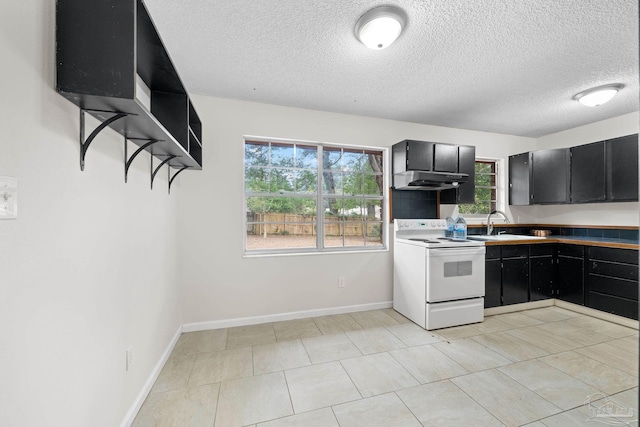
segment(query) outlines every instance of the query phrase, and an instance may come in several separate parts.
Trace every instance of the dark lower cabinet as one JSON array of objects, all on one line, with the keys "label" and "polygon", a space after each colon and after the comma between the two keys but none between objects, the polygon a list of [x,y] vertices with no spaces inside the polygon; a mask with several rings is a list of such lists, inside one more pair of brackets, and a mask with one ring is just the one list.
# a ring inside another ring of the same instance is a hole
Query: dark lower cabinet
[{"label": "dark lower cabinet", "polygon": [[502,304],[502,287],[501,246],[492,245],[486,247],[485,260],[485,296],[484,303],[486,308],[501,306]]},{"label": "dark lower cabinet", "polygon": [[485,296],[484,303],[486,308],[501,306],[502,302],[501,267],[501,259],[487,259],[485,263]]},{"label": "dark lower cabinet", "polygon": [[491,245],[486,247],[485,262],[485,308],[520,303],[529,301],[528,245]]},{"label": "dark lower cabinet", "polygon": [[531,256],[529,261],[530,269],[530,300],[535,301],[553,298],[553,289],[555,280],[555,267],[553,254],[548,256]]},{"label": "dark lower cabinet", "polygon": [[587,250],[587,282],[586,305],[592,308],[638,320],[638,250],[610,248],[590,247]]},{"label": "dark lower cabinet", "polygon": [[585,305],[584,290],[584,247],[575,245],[559,244],[557,258],[557,271],[556,298],[579,305]]},{"label": "dark lower cabinet", "polygon": [[502,248],[502,301],[503,305],[515,304],[529,301],[529,245],[504,245]]},{"label": "dark lower cabinet", "polygon": [[639,292],[638,282],[639,274],[638,250],[596,247],[567,244],[533,244],[529,245],[486,245],[485,264],[485,308],[507,305],[554,298],[637,320]]}]

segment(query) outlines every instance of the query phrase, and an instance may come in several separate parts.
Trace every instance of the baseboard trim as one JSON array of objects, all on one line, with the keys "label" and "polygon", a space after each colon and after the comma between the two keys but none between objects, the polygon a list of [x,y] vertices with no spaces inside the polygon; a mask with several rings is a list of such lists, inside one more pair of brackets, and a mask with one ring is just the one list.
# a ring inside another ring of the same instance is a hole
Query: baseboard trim
[{"label": "baseboard trim", "polygon": [[638,330],[639,328],[639,322],[635,320],[587,307],[571,303],[557,299],[554,299],[554,304],[559,307],[583,314],[623,326]]},{"label": "baseboard trim", "polygon": [[251,325],[282,321],[299,319],[329,315],[341,314],[353,312],[391,308],[393,304],[391,300],[386,302],[374,303],[310,310],[260,316],[210,321],[183,324],[182,332],[191,332],[231,327]]},{"label": "baseboard trim", "polygon": [[496,307],[488,308],[484,310],[484,315],[489,316],[508,313],[521,311],[526,310],[546,307],[554,305],[554,299],[546,299],[548,300],[543,300],[509,305]]},{"label": "baseboard trim", "polygon": [[634,329],[640,329],[638,321],[587,307],[557,299],[549,299],[539,301],[489,308],[484,310],[484,315],[489,316],[545,307],[552,306],[556,306],[579,313]]},{"label": "baseboard trim", "polygon": [[150,375],[131,406],[120,425],[120,427],[130,427],[143,404],[148,395],[175,346],[182,332],[182,325],[177,330],[172,339],[166,348],[158,362],[156,364]]}]

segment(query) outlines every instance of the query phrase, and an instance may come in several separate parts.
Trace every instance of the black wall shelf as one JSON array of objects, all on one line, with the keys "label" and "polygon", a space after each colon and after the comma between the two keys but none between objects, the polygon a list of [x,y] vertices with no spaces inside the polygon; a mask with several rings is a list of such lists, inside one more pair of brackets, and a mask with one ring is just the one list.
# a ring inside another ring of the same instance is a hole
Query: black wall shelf
[{"label": "black wall shelf", "polygon": [[[56,91],[81,109],[80,139],[81,169],[84,169],[85,158],[88,147],[105,127],[109,127],[117,132],[130,141],[176,171],[173,176],[169,170],[170,181],[183,170],[202,170],[202,124],[142,0],[56,0]],[[84,113],[89,114],[102,123],[85,139]],[[125,158],[125,181],[132,161],[141,151],[137,151],[129,158]]]}]

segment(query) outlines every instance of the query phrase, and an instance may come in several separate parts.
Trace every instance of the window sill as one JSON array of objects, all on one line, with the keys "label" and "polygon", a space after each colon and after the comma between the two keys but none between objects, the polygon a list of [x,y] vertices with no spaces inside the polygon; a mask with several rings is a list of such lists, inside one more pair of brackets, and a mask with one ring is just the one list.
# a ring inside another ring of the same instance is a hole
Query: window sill
[{"label": "window sill", "polygon": [[298,252],[282,252],[260,253],[244,253],[242,257],[246,259],[255,258],[278,257],[306,256],[319,255],[335,255],[358,254],[367,254],[389,252],[388,246],[383,248],[348,250],[330,250],[320,251]]}]

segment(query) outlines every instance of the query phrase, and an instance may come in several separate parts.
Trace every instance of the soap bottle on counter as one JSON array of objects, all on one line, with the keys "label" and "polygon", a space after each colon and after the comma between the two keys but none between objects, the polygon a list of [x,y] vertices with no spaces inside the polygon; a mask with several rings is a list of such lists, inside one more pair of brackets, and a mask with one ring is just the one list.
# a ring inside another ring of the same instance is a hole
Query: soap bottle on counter
[{"label": "soap bottle on counter", "polygon": [[459,216],[455,222],[454,229],[454,233],[453,238],[457,240],[466,240],[467,236],[467,226],[466,222],[463,217]]},{"label": "soap bottle on counter", "polygon": [[446,218],[446,222],[445,237],[449,238],[453,238],[454,236],[455,220],[451,217],[450,216]]}]

